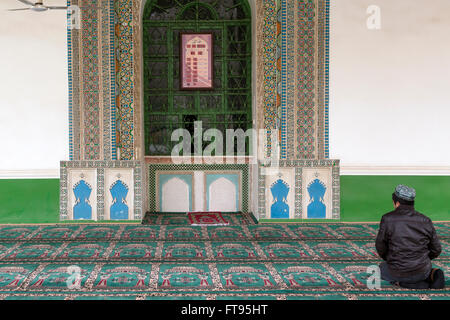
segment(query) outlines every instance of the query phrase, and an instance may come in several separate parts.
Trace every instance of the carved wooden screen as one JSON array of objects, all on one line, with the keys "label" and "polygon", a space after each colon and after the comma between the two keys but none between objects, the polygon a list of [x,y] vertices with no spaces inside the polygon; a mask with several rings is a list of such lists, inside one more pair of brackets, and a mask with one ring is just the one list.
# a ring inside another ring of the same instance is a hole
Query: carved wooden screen
[{"label": "carved wooden screen", "polygon": [[[144,104],[145,150],[147,155],[170,155],[173,146],[179,142],[171,142],[172,131],[179,128],[184,128],[190,131],[193,138],[194,121],[202,121],[203,131],[213,127],[221,130],[225,138],[225,129],[240,129],[246,130],[252,127],[251,102],[251,17],[249,5],[246,0],[152,0],[146,4],[143,15]],[[211,32],[213,36],[213,88],[206,90],[180,90],[180,33],[201,33]]]}]

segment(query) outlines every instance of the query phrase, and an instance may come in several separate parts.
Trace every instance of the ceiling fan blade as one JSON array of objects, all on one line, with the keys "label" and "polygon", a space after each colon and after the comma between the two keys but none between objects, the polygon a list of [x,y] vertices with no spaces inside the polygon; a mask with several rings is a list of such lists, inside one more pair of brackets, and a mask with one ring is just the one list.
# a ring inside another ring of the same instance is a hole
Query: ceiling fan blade
[{"label": "ceiling fan blade", "polygon": [[34,3],[30,1],[26,0],[17,0],[27,5],[34,6]]},{"label": "ceiling fan blade", "polygon": [[9,9],[6,11],[19,11],[26,10],[30,10],[30,8],[19,8],[17,9]]},{"label": "ceiling fan blade", "polygon": [[68,8],[67,6],[45,6],[49,9],[56,10],[64,10]]}]

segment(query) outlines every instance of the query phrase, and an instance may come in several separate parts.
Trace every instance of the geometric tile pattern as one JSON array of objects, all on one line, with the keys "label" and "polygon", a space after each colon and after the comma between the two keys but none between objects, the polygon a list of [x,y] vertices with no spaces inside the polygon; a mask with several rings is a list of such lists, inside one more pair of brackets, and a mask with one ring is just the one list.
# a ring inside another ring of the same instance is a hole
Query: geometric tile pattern
[{"label": "geometric tile pattern", "polygon": [[118,112],[117,117],[118,121],[117,125],[118,135],[118,139],[117,144],[120,149],[120,159],[125,160],[134,160],[134,139],[133,135],[134,127],[134,92],[135,84],[134,86],[133,33],[133,7],[133,2],[137,2],[130,0],[115,0],[116,27],[116,54],[115,58],[117,66],[117,106]]},{"label": "geometric tile pattern", "polygon": [[114,41],[114,13],[112,9],[114,0],[67,0],[68,5],[78,5],[81,9],[81,29],[68,29],[69,98],[69,160],[115,160],[115,80]]},{"label": "geometric tile pattern", "polygon": [[156,196],[157,192],[156,175],[157,171],[163,171],[167,172],[174,171],[185,171],[189,172],[196,171],[203,171],[212,173],[216,172],[239,171],[242,177],[242,212],[248,212],[249,208],[249,164],[183,164],[179,165],[171,164],[148,164],[147,166],[149,198],[149,212],[158,212]]},{"label": "geometric tile pattern", "polygon": [[[140,158],[142,154],[141,137],[142,133],[140,104],[141,86],[141,11],[144,1],[138,0],[68,0],[68,5],[86,6],[82,10],[80,30],[68,30],[69,98],[69,141],[70,161],[89,160],[109,161],[117,159],[132,160]],[[262,0],[256,4],[257,16],[252,17],[258,26],[256,56],[261,62],[261,77],[257,86],[262,96],[256,114],[262,114],[261,118],[254,116],[260,127],[265,129],[268,135],[275,130],[280,132],[281,157],[286,160],[323,159],[328,158],[328,93],[329,51],[329,0]],[[339,198],[333,195],[333,218],[339,215]],[[270,156],[272,147],[270,138],[265,146],[265,154]],[[296,197],[296,214],[300,215],[301,206]],[[62,216],[68,211],[62,203]],[[97,214],[102,220],[103,211],[99,210]],[[246,194],[243,200],[248,202],[250,194]],[[67,193],[61,193],[61,198],[67,197]],[[99,199],[100,208],[105,200]],[[142,197],[138,201],[147,204]],[[296,179],[300,176],[296,169]],[[100,7],[100,10],[88,7]],[[258,196],[257,191],[252,197]]]},{"label": "geometric tile pattern", "polygon": [[142,219],[143,214],[143,206],[142,193],[143,195],[142,171],[141,162],[137,161],[60,161],[60,219],[61,221],[69,219],[69,192],[71,192],[71,188],[68,181],[68,171],[75,169],[94,169],[95,171],[97,188],[97,198],[90,201],[91,205],[97,208],[97,220],[105,220],[105,178],[106,170],[111,169],[127,168],[133,170],[134,192],[134,196],[133,200],[134,208],[134,219],[138,220]]},{"label": "geometric tile pattern", "polygon": [[[331,168],[332,184],[332,219],[339,219],[340,215],[340,170],[339,166],[340,162],[339,160],[324,159],[320,160],[280,160],[278,166],[280,168],[287,168],[291,167],[295,168],[295,219],[302,219],[304,215],[302,211],[303,188],[302,175],[303,168]],[[263,167],[259,166],[258,179],[258,207],[259,219],[269,218],[266,215],[266,185],[265,187],[266,176],[262,174]]]},{"label": "geometric tile pattern", "polygon": [[298,8],[294,25],[298,27],[296,33],[298,38],[297,42],[296,65],[297,79],[295,87],[295,96],[297,100],[296,113],[296,144],[295,159],[325,159],[329,157],[328,134],[329,130],[328,115],[329,57],[329,0],[296,0]]}]

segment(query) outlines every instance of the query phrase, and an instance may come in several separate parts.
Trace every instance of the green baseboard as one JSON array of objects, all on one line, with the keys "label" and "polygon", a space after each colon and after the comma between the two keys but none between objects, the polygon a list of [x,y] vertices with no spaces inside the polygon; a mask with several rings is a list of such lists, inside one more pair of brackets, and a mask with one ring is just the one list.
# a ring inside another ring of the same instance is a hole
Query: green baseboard
[{"label": "green baseboard", "polygon": [[379,222],[383,214],[393,210],[392,197],[395,187],[399,184],[404,184],[415,188],[417,194],[415,204],[416,210],[428,216],[434,221],[446,221],[450,220],[450,176],[341,176],[341,221],[346,222]]},{"label": "green baseboard", "polygon": [[59,179],[17,179],[11,180],[7,179],[5,180],[0,180],[0,224],[42,223],[59,223]]},{"label": "green baseboard", "polygon": [[[417,193],[416,202],[416,209],[429,217],[434,221],[450,221],[450,176],[341,176],[341,220],[307,220],[303,219],[287,221],[288,222],[379,222],[383,214],[392,210],[391,196],[396,184],[405,184],[415,188]],[[59,179],[15,179],[13,180],[0,180],[0,224],[43,223],[62,223],[59,219]],[[287,222],[282,219],[280,221],[268,219],[264,222]],[[85,223],[88,221],[81,221],[78,223]]]}]

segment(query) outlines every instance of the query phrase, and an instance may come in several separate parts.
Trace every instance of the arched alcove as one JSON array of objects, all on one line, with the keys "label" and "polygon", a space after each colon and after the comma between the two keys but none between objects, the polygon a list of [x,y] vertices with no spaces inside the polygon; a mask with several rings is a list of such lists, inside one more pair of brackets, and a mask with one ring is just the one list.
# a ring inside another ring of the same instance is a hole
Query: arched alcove
[{"label": "arched alcove", "polygon": [[234,183],[225,177],[222,177],[215,180],[209,185],[208,191],[208,206],[207,210],[210,211],[233,212],[239,211],[238,204],[237,205],[238,196],[237,192],[238,188]]},{"label": "arched alcove", "polygon": [[180,178],[173,177],[162,185],[161,190],[161,202],[160,207],[162,212],[186,212],[190,211],[191,207],[190,200],[190,192],[188,184]]},{"label": "arched alcove", "polygon": [[[164,0],[149,0],[142,4],[141,54],[142,128],[143,151],[146,156],[169,156],[173,147],[177,142],[170,141],[171,134],[175,129],[182,128],[188,130],[193,137],[194,121],[202,121],[203,130],[215,127],[224,133],[226,129],[249,129],[253,126],[252,107],[252,38],[251,9],[247,0],[225,0],[221,1],[199,0],[174,1]],[[184,90],[180,84],[183,72],[181,50],[181,34],[210,33],[212,57],[209,68],[213,69],[212,87],[207,89]]]}]

